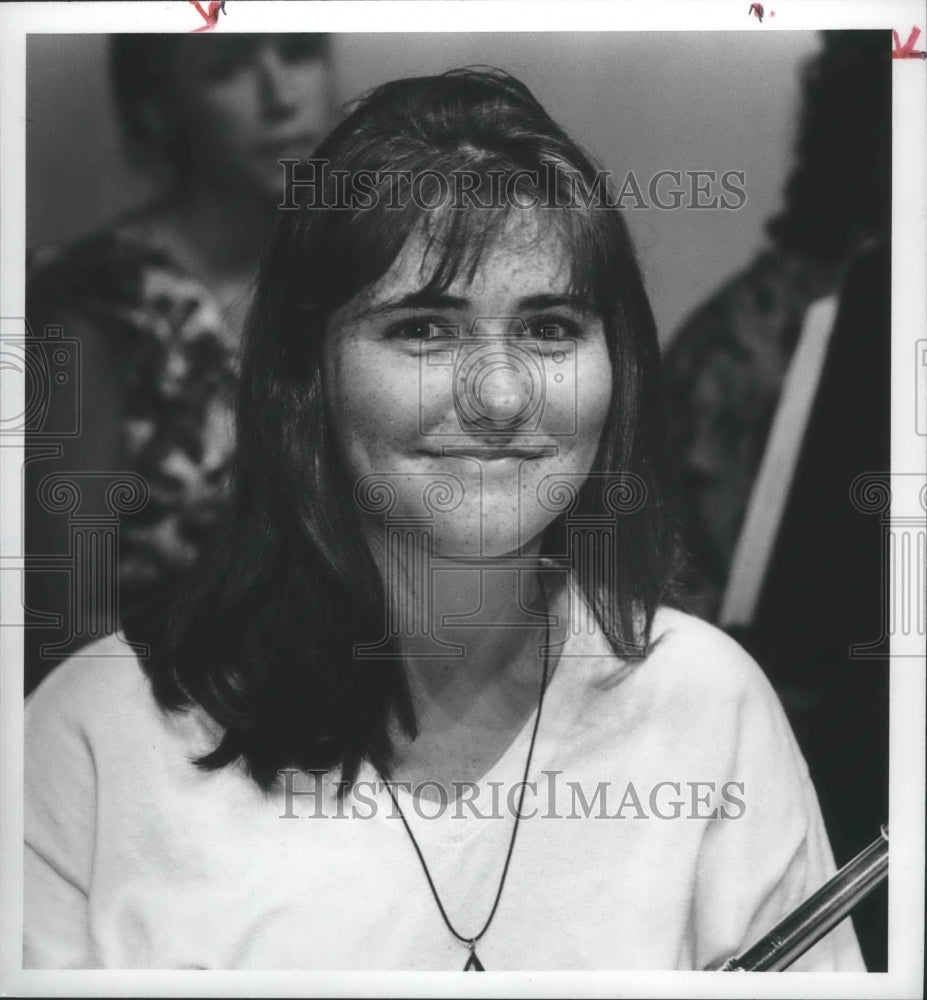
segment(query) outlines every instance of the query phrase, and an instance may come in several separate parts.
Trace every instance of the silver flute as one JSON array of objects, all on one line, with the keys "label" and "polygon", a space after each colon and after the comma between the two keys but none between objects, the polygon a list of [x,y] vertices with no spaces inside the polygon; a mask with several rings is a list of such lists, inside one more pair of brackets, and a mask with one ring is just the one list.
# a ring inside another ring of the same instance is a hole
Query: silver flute
[{"label": "silver flute", "polygon": [[882,826],[879,838],[838,871],[836,875],[790,913],[764,936],[741,954],[728,960],[720,971],[781,971],[794,962],[849,914],[851,910],[882,882],[888,874],[888,824]]}]

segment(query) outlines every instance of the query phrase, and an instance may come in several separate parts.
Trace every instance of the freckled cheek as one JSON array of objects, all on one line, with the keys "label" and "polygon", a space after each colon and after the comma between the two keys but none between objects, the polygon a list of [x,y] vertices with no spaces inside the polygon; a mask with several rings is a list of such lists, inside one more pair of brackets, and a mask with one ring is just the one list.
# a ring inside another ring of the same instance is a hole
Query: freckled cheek
[{"label": "freckled cheek", "polygon": [[228,170],[240,166],[241,162],[251,151],[253,136],[252,122],[240,112],[220,106],[210,107],[199,107],[195,113],[188,115],[183,127],[187,141],[201,159],[214,163],[222,162],[223,169]]},{"label": "freckled cheek", "polygon": [[329,395],[329,409],[337,437],[341,442],[350,465],[360,474],[380,469],[386,472],[396,454],[414,450],[420,440],[419,428],[418,387],[401,365],[400,370],[360,351],[352,357],[350,352],[340,353],[326,369],[326,383],[334,388]]},{"label": "freckled cheek", "polygon": [[406,404],[410,417],[414,422],[416,434],[420,437],[428,437],[440,433],[460,433],[461,429],[454,402],[453,379],[453,368],[435,370],[422,367],[414,379],[409,380],[407,388],[408,398]]},{"label": "freckled cheek", "polygon": [[592,459],[599,444],[611,403],[612,387],[611,361],[603,343],[601,351],[591,352],[588,357],[581,358],[577,366],[577,434],[575,445]]},{"label": "freckled cheek", "polygon": [[590,446],[593,451],[597,448],[608,414],[611,402],[612,382],[609,371],[606,378],[599,377],[595,390],[592,403],[587,419],[589,424],[589,440]]},{"label": "freckled cheek", "polygon": [[326,68],[310,69],[296,73],[288,79],[287,90],[298,110],[295,114],[299,121],[312,128],[323,128],[327,119],[330,100]]}]

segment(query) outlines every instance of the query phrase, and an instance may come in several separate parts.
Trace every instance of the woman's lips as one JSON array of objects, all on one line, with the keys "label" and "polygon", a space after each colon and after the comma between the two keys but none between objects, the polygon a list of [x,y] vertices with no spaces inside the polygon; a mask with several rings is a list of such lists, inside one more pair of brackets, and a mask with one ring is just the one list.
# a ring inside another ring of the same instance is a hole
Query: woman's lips
[{"label": "woman's lips", "polygon": [[282,137],[278,139],[271,139],[258,143],[257,148],[260,154],[276,158],[303,159],[310,156],[316,143],[316,137],[310,134],[287,137]]},{"label": "woman's lips", "polygon": [[475,445],[447,445],[437,450],[429,450],[423,453],[435,458],[449,457],[470,458],[488,462],[495,462],[507,460],[531,460],[557,454],[558,448],[554,445],[532,446],[521,446],[481,444]]}]

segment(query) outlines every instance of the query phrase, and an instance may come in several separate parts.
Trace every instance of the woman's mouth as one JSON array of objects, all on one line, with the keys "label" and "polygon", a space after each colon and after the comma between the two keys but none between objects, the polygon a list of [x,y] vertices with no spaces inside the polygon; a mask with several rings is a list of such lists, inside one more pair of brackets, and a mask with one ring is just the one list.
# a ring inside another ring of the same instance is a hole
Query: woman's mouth
[{"label": "woman's mouth", "polygon": [[285,136],[268,139],[258,143],[257,148],[261,156],[271,156],[275,158],[304,159],[310,157],[317,141],[317,137],[309,133],[289,137]]},{"label": "woman's mouth", "polygon": [[509,460],[527,461],[558,454],[557,445],[498,445],[487,442],[471,444],[447,445],[425,452],[432,457],[451,457],[475,459],[484,462],[499,462]]}]

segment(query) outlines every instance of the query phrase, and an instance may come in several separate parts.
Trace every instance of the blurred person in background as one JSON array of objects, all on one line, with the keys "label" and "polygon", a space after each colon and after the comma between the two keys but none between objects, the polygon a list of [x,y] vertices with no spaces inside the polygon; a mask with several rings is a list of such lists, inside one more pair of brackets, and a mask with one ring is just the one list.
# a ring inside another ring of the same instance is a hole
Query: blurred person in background
[{"label": "blurred person in background", "polygon": [[[60,442],[60,457],[39,459],[33,440],[26,476],[26,536],[29,555],[60,553],[68,550],[68,519],[37,501],[39,485],[49,474],[121,471],[141,475],[151,491],[146,506],[120,523],[118,572],[121,612],[134,613],[170,595],[221,517],[232,442],[232,411],[241,331],[253,277],[284,186],[279,159],[308,157],[331,122],[329,38],[325,34],[114,35],[110,41],[110,68],[115,104],[130,155],[157,181],[158,193],[151,201],[68,246],[37,249],[31,256],[27,295],[28,320],[35,335],[51,324],[81,342],[81,434]],[[26,686],[29,691],[59,660],[41,656],[41,648],[82,630],[69,606],[71,581],[62,573],[28,573],[25,604],[31,611],[62,614],[62,628],[26,630]],[[95,495],[83,482],[85,510],[103,511],[103,484]]]},{"label": "blurred person in background", "polygon": [[771,244],[694,311],[671,340],[664,361],[671,420],[680,455],[688,521],[686,537],[691,561],[686,593],[693,610],[712,621],[717,618],[733,555],[786,373],[810,303],[836,292],[857,250],[873,240],[889,241],[891,198],[891,87],[890,36],[884,31],[831,31],[822,34],[822,50],[806,68],[795,166],[786,185],[784,209],[766,224]]},{"label": "blurred person in background", "polygon": [[[886,31],[824,32],[821,51],[806,67],[795,166],[786,185],[784,209],[766,225],[772,243],[692,314],[668,348],[665,367],[671,425],[681,461],[689,571],[684,587],[690,608],[732,632],[760,662],[781,697],[816,785],[838,864],[844,863],[873,839],[888,813],[888,659],[856,659],[850,647],[882,634],[882,529],[877,518],[861,513],[851,502],[851,485],[864,473],[887,473],[890,466],[891,34]],[[807,420],[789,449],[795,475],[782,475],[781,450],[765,475],[771,429],[787,423],[778,413],[797,346],[810,334],[809,307],[827,297],[834,311],[819,376],[800,361],[789,384],[811,386]],[[887,969],[887,907],[884,887],[853,914],[869,970]],[[755,608],[745,621],[730,614],[748,577],[730,571],[753,563],[759,581]],[[754,486],[771,483],[782,509],[767,553],[757,558],[763,533],[749,530],[767,517],[773,495]],[[834,741],[853,732],[840,755],[833,754]]]}]

